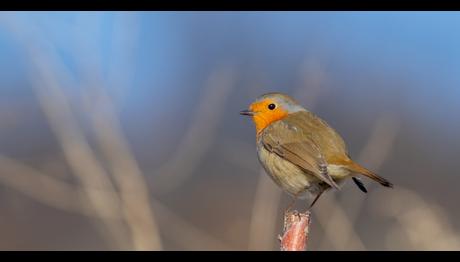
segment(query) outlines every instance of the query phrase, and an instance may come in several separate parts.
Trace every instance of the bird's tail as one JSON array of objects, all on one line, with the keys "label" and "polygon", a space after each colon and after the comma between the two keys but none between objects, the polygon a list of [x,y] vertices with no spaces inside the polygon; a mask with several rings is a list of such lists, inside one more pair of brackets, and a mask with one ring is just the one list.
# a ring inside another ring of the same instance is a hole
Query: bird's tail
[{"label": "bird's tail", "polygon": [[386,179],[372,172],[356,163],[352,161],[345,167],[348,169],[353,172],[355,172],[365,176],[377,182],[386,187],[390,187],[391,189],[393,186],[393,184]]}]

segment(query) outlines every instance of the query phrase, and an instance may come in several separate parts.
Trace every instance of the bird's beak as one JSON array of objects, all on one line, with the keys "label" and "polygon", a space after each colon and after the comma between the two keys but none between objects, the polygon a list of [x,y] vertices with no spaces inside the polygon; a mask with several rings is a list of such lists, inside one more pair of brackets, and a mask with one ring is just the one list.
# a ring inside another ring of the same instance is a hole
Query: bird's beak
[{"label": "bird's beak", "polygon": [[241,112],[240,110],[240,115],[253,116],[254,114],[254,112],[249,110],[242,110]]}]

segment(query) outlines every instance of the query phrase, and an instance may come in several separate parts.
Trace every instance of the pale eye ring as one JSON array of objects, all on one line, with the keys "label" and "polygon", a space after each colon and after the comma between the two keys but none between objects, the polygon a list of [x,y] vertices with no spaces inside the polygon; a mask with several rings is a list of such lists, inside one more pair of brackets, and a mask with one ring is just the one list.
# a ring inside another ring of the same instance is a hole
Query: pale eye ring
[{"label": "pale eye ring", "polygon": [[276,107],[277,106],[273,103],[272,103],[268,105],[268,109],[270,110],[274,110]]}]

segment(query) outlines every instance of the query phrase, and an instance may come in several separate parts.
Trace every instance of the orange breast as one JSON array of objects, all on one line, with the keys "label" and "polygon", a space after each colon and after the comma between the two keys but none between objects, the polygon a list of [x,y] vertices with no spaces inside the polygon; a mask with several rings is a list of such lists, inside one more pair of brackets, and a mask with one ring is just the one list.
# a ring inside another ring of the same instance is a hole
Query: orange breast
[{"label": "orange breast", "polygon": [[275,102],[269,99],[267,99],[260,102],[254,103],[250,106],[250,110],[254,112],[253,120],[255,124],[257,133],[260,133],[262,130],[275,121],[280,120],[287,116],[288,112],[279,106],[273,110],[268,109],[268,105]]}]

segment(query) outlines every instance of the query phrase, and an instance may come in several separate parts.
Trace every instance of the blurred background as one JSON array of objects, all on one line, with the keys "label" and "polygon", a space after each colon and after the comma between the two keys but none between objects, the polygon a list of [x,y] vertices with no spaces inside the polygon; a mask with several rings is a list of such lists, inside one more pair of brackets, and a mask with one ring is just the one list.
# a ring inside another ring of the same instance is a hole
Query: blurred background
[{"label": "blurred background", "polygon": [[[367,180],[368,194],[364,194],[350,181],[341,190],[324,194],[313,210],[309,250],[460,250],[459,168],[460,134],[460,13],[451,12],[101,12],[1,12],[0,18],[0,199],[0,250],[280,250],[277,236],[281,233],[283,212],[292,198],[280,191],[262,170],[256,155],[254,125],[249,119],[238,114],[262,93],[276,91],[291,95],[334,127],[344,138],[354,159],[394,183],[395,189],[388,189]],[[309,202],[297,201],[296,208],[303,211]]]}]

